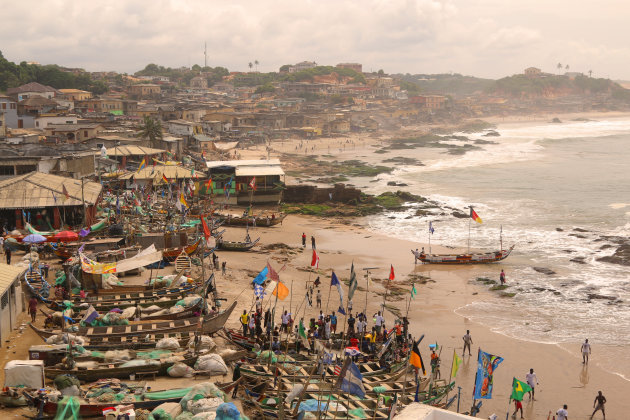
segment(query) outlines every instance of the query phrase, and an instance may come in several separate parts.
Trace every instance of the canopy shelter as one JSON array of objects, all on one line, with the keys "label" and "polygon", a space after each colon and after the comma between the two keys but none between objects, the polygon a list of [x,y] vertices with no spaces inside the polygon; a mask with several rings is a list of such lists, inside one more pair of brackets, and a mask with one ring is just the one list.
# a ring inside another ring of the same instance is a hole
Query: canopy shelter
[{"label": "canopy shelter", "polygon": [[[95,219],[96,203],[100,201],[102,187],[99,183],[38,172],[29,173],[0,181],[0,226],[6,225],[9,230],[14,227],[23,228],[24,218],[39,230],[46,230],[60,228],[62,220],[71,225],[92,224]],[[87,220],[83,221],[83,204],[85,204],[85,212]]]},{"label": "canopy shelter", "polygon": [[149,165],[139,171],[133,172],[129,172],[119,178],[119,179],[129,181],[131,184],[131,178],[135,182],[142,185],[151,182],[155,185],[165,184],[188,179],[201,179],[205,177],[205,173],[200,171],[194,171],[190,169],[175,165],[168,165],[161,164],[157,165]]},{"label": "canopy shelter", "polygon": [[[220,191],[224,186],[225,182],[229,182],[229,179],[234,179],[232,185],[238,197],[238,202],[246,203],[249,202],[277,202],[280,198],[280,190],[277,185],[284,183],[284,178],[285,174],[282,168],[280,160],[276,159],[268,160],[245,160],[211,161],[205,162],[208,168],[209,176],[214,180],[220,180],[214,188]],[[255,183],[255,189],[250,185]]]}]

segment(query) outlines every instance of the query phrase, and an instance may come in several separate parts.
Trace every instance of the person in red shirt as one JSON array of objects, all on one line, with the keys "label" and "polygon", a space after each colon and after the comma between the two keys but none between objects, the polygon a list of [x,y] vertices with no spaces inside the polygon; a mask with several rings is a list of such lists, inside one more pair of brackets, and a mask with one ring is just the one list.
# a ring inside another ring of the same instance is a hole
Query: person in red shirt
[{"label": "person in red shirt", "polygon": [[523,411],[522,402],[517,400],[514,400],[515,404],[515,410],[512,416],[515,417],[517,412],[520,410],[521,416],[520,418],[523,419]]},{"label": "person in red shirt", "polygon": [[37,300],[33,295],[29,301],[29,309],[28,311],[31,316],[31,319],[33,323],[34,323],[36,319],[37,309]]}]

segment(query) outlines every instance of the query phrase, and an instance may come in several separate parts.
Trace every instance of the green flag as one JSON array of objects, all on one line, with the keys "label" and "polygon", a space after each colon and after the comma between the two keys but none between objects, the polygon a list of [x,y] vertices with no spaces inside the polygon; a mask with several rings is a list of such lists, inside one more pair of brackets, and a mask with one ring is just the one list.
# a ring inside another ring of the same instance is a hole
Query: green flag
[{"label": "green flag", "polygon": [[457,355],[456,351],[454,350],[452,366],[451,377],[455,378],[459,368],[463,361],[461,357]]},{"label": "green flag", "polygon": [[513,380],[511,399],[519,401],[522,401],[524,394],[531,391],[532,389],[527,383],[520,381],[514,377]]},{"label": "green flag", "polygon": [[411,293],[411,298],[414,298],[415,300],[415,296],[417,293],[415,286],[415,282],[412,286]]},{"label": "green flag", "polygon": [[352,263],[350,276],[350,280],[348,294],[348,300],[352,300],[354,294],[358,286],[358,284],[356,274],[354,268],[354,264]]},{"label": "green flag", "polygon": [[302,320],[300,320],[299,325],[299,327],[298,332],[300,337],[305,338],[307,337],[305,330],[304,324]]}]

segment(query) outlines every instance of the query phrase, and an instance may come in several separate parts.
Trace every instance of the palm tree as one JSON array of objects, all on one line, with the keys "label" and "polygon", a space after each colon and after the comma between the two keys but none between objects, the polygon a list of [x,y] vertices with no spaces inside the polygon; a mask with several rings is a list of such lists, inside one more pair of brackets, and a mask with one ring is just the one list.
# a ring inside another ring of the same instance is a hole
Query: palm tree
[{"label": "palm tree", "polygon": [[591,70],[588,71],[589,77],[593,77],[592,76],[593,71]]},{"label": "palm tree", "polygon": [[251,62],[249,62],[248,65],[250,69],[250,72],[253,66],[253,63]]},{"label": "palm tree", "polygon": [[557,68],[559,72],[560,72],[563,67],[563,66],[560,62],[557,64]]},{"label": "palm tree", "polygon": [[256,59],[254,62],[254,63],[256,67],[256,71],[258,71],[257,68],[258,64],[259,66],[259,61]]},{"label": "palm tree", "polygon": [[567,70],[568,72],[569,68],[569,65],[567,64],[565,68],[565,70]]},{"label": "palm tree", "polygon": [[160,121],[152,118],[148,116],[144,116],[143,122],[140,126],[140,131],[138,134],[139,137],[144,138],[149,138],[152,148],[159,148],[158,140],[162,140],[163,136],[162,131],[162,126]]}]

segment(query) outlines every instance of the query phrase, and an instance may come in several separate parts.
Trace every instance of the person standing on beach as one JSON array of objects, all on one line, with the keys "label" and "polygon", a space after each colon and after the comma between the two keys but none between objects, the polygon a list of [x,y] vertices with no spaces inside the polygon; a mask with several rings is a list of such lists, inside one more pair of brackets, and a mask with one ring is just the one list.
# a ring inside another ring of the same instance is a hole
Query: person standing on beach
[{"label": "person standing on beach", "polygon": [[384,319],[379,310],[374,318],[375,326],[375,330],[377,335],[380,335],[381,331],[381,329],[384,323]]},{"label": "person standing on beach", "polygon": [[513,414],[512,413],[512,417],[516,417],[516,413],[520,410],[521,414],[520,418],[523,419],[523,411],[522,402],[520,401],[515,399],[514,401],[515,405],[515,410]]},{"label": "person standing on beach", "polygon": [[247,332],[249,320],[249,318],[246,310],[243,310],[243,314],[240,316],[240,320],[242,327],[244,336],[247,336]]},{"label": "person standing on beach", "polygon": [[321,309],[322,305],[322,298],[321,291],[318,289],[317,288],[316,301],[317,307]]},{"label": "person standing on beach", "polygon": [[472,338],[469,331],[468,329],[463,337],[464,345],[462,356],[466,355],[465,354],[466,348],[468,348],[469,354],[470,357],[471,353],[471,345],[473,342]]},{"label": "person standing on beach", "polygon": [[306,245],[306,236],[304,232],[303,231],[302,238],[302,247],[304,248]]},{"label": "person standing on beach", "polygon": [[503,285],[506,283],[506,278],[504,270],[502,268],[500,275],[500,284]]},{"label": "person standing on beach", "polygon": [[36,319],[37,309],[37,303],[38,305],[37,298],[33,295],[29,301],[29,307],[28,311],[31,316],[32,323],[34,323]]},{"label": "person standing on beach", "polygon": [[583,358],[583,364],[584,364],[588,363],[589,359],[589,355],[591,354],[591,347],[587,339],[584,340],[586,341],[582,344],[581,349],[582,354]]},{"label": "person standing on beach", "polygon": [[603,396],[602,391],[599,391],[597,396],[595,398],[593,406],[595,409],[590,417],[592,419],[595,414],[598,410],[601,410],[603,415],[604,420],[605,420],[605,408],[604,406],[607,401],[605,397]]},{"label": "person standing on beach", "polygon": [[311,236],[311,241],[312,249],[315,250],[316,248],[316,244],[314,236]]},{"label": "person standing on beach", "polygon": [[529,398],[535,400],[535,388],[539,383],[536,375],[533,368],[532,367],[527,375],[526,373],[526,380],[527,384],[531,387],[531,391],[528,392],[529,396]]},{"label": "person standing on beach", "polygon": [[566,404],[556,412],[556,420],[568,420],[568,410],[567,412],[568,407]]},{"label": "person standing on beach", "polygon": [[11,249],[8,247],[6,247],[5,255],[6,257],[6,261],[7,265],[11,265]]}]

